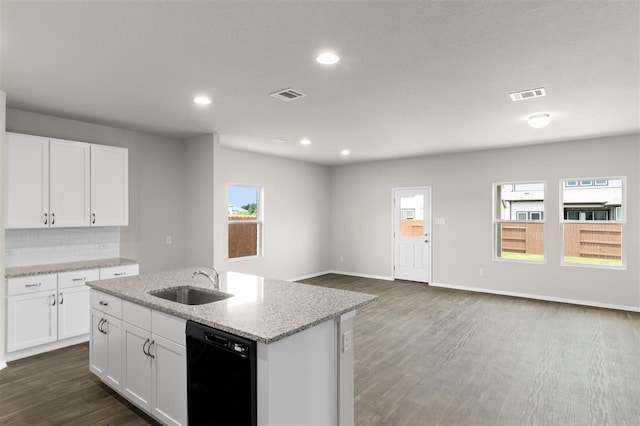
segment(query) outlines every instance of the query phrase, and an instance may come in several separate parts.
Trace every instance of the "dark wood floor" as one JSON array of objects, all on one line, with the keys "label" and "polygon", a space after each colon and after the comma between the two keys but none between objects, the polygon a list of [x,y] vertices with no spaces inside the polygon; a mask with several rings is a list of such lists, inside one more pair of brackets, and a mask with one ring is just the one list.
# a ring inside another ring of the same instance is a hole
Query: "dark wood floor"
[{"label": "dark wood floor", "polygon": [[[378,294],[380,300],[357,311],[355,337],[355,425],[640,425],[640,314],[448,290],[402,281],[393,282],[336,275],[327,275],[304,281],[312,284]],[[155,424],[151,419],[119,397],[88,372],[88,346],[84,344],[10,363],[0,374],[0,425],[140,425]]]}]

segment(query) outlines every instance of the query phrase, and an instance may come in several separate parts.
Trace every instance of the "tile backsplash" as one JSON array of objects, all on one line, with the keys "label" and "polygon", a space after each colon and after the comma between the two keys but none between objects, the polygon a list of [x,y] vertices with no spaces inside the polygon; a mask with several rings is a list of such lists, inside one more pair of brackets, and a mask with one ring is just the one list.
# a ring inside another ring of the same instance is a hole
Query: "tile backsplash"
[{"label": "tile backsplash", "polygon": [[120,257],[120,227],[97,227],[95,228],[71,228],[6,230],[5,247],[5,267],[16,267],[33,265],[81,261]]}]

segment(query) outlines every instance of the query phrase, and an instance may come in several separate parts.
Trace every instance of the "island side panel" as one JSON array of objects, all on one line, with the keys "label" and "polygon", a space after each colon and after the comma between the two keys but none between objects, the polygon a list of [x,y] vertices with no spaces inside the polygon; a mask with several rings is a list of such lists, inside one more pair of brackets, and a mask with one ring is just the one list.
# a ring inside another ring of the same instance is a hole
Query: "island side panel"
[{"label": "island side panel", "polygon": [[342,315],[337,323],[338,331],[337,335],[338,367],[338,424],[341,426],[349,426],[354,425],[354,320],[356,313],[355,310]]},{"label": "island side panel", "polygon": [[258,415],[258,425],[264,426],[287,425],[336,425],[338,421],[337,408],[338,395],[337,384],[338,373],[337,346],[338,327],[336,320],[329,320],[309,329],[270,344],[258,343],[257,389]]}]

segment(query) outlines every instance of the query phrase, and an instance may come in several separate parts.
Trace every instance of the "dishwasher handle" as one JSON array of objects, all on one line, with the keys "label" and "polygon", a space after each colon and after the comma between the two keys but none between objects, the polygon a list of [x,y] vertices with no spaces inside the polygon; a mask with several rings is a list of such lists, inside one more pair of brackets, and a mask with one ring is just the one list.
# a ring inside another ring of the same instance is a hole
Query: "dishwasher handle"
[{"label": "dishwasher handle", "polygon": [[207,332],[205,331],[203,334],[204,339],[208,342],[219,346],[228,347],[229,341],[228,339],[223,336],[219,335],[215,333]]}]

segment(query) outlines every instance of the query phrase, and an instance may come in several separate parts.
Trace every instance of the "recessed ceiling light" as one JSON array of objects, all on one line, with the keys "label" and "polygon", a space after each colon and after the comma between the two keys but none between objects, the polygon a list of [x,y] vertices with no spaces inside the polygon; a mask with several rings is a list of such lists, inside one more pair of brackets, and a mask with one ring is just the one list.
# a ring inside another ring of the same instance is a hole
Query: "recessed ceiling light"
[{"label": "recessed ceiling light", "polygon": [[344,149],[339,153],[343,156],[348,156],[352,153],[349,150],[345,149]]},{"label": "recessed ceiling light", "polygon": [[193,100],[196,104],[203,105],[207,105],[212,103],[211,99],[205,96],[198,96],[193,99]]},{"label": "recessed ceiling light", "polygon": [[528,124],[533,128],[542,128],[548,125],[551,121],[550,114],[536,114],[529,117]]},{"label": "recessed ceiling light", "polygon": [[305,138],[300,140],[300,144],[304,146],[307,146],[311,144],[311,140]]},{"label": "recessed ceiling light", "polygon": [[340,59],[338,55],[332,52],[323,52],[317,56],[316,61],[321,64],[326,65],[332,65],[337,63]]}]

